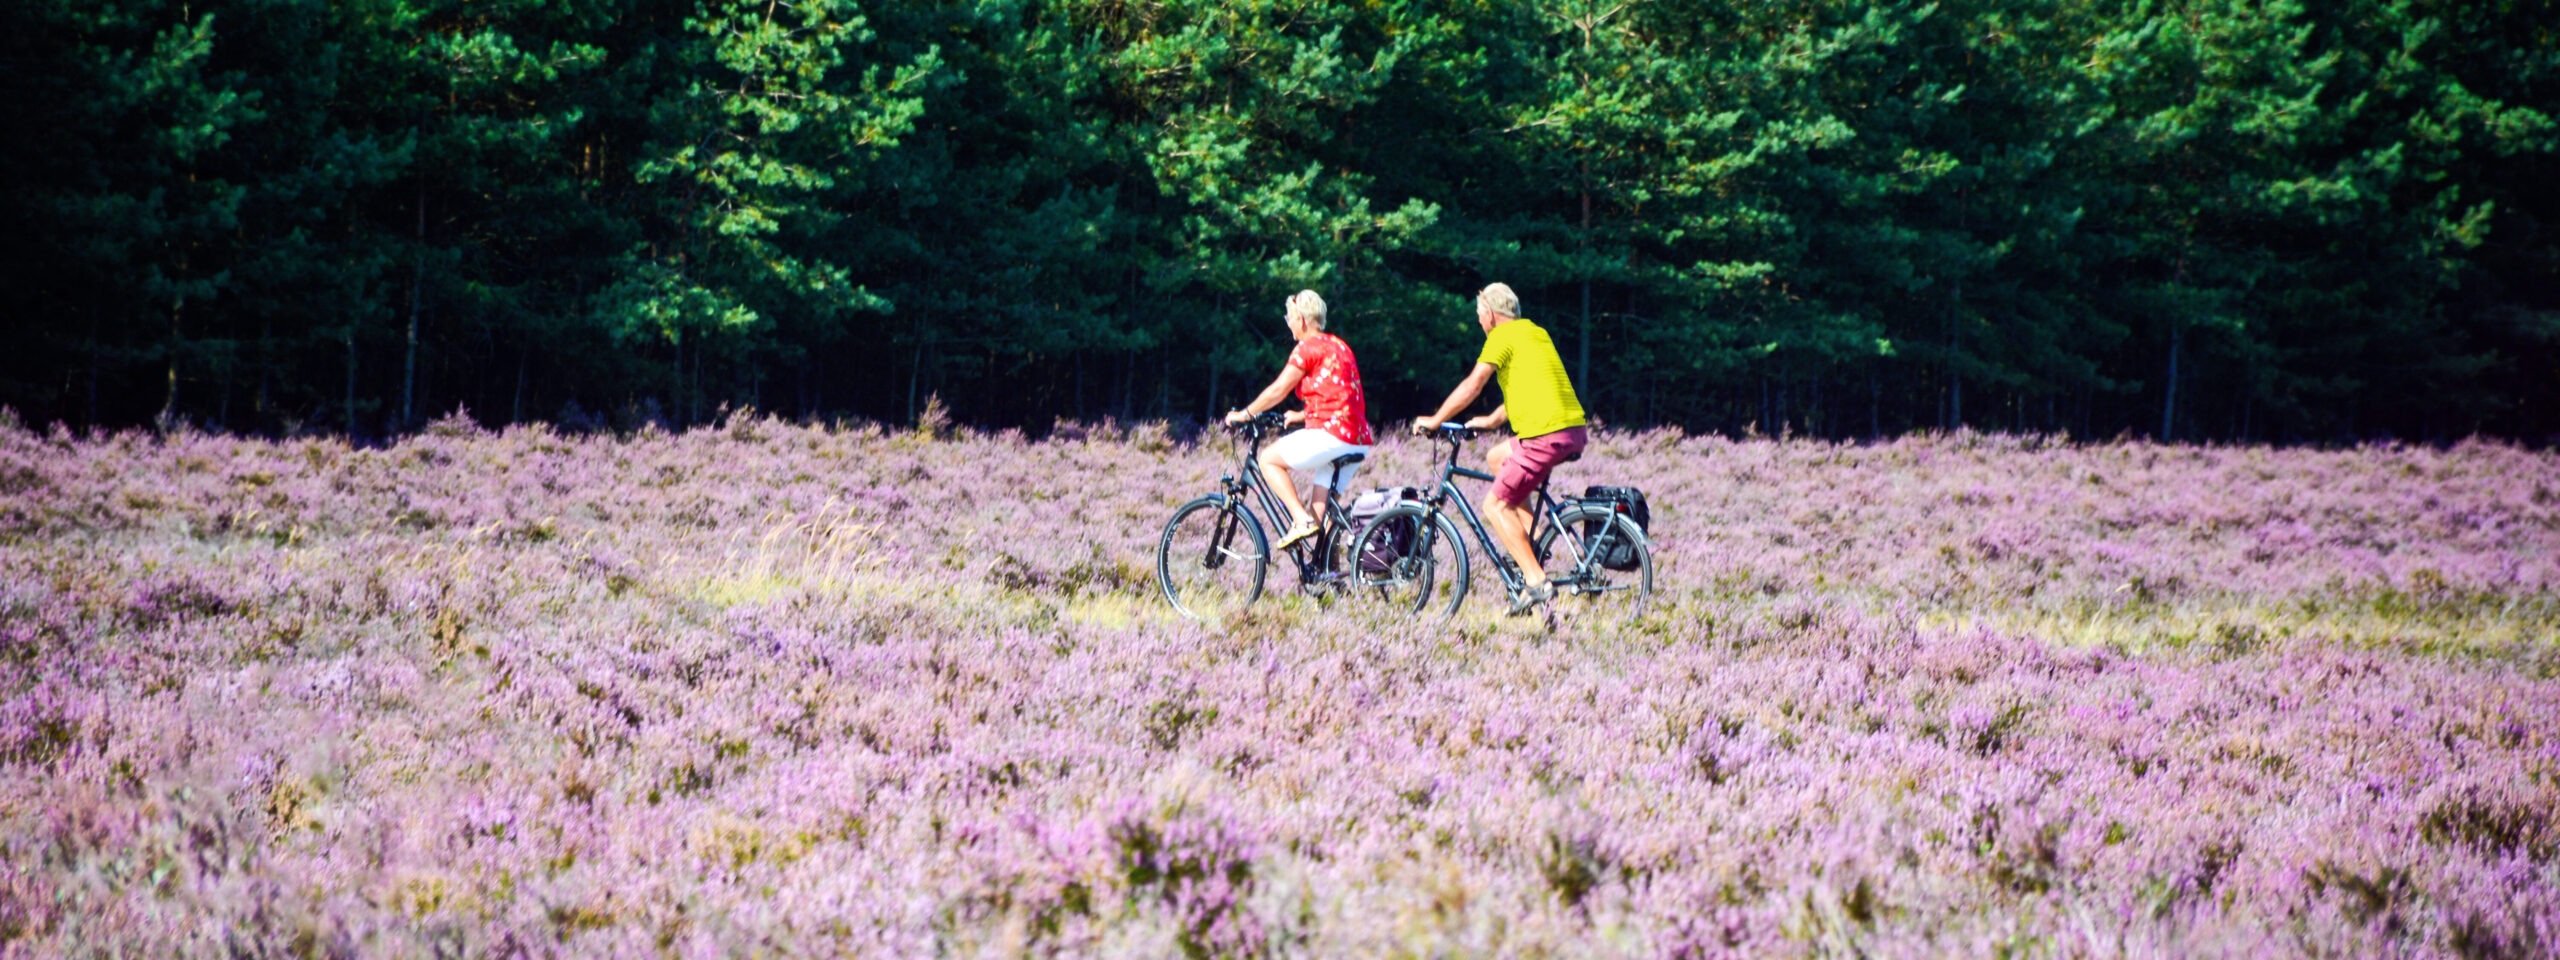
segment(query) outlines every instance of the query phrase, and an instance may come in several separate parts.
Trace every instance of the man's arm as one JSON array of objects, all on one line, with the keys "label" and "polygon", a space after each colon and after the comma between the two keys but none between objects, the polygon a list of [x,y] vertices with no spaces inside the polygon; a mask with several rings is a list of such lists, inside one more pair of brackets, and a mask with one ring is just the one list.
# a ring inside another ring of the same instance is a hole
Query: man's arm
[{"label": "man's arm", "polygon": [[1464,380],[1453,390],[1435,414],[1416,421],[1416,432],[1430,431],[1450,419],[1476,400],[1485,385],[1497,372],[1493,364],[1479,361]]},{"label": "man's arm", "polygon": [[1488,430],[1501,426],[1507,422],[1507,403],[1499,405],[1489,414],[1468,420],[1466,424],[1469,428],[1479,430]]}]

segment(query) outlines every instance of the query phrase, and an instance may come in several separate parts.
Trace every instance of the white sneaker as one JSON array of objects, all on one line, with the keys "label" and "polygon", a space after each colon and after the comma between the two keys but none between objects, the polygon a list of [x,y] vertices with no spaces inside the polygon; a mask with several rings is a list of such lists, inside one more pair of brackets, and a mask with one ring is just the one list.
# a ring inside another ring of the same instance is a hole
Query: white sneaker
[{"label": "white sneaker", "polygon": [[1552,599],[1555,593],[1553,582],[1547,581],[1519,591],[1513,599],[1507,614],[1514,616],[1525,614],[1535,607]]}]

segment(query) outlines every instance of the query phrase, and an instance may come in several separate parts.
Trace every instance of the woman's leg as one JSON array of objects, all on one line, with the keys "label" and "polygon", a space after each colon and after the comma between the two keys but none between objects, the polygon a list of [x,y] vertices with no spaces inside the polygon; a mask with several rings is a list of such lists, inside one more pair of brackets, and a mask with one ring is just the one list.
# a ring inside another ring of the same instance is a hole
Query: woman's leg
[{"label": "woman's leg", "polygon": [[1291,474],[1291,470],[1278,446],[1263,449],[1258,459],[1264,480],[1280,498],[1291,514],[1293,528],[1312,524],[1316,521],[1310,510],[1304,505],[1302,496]]}]

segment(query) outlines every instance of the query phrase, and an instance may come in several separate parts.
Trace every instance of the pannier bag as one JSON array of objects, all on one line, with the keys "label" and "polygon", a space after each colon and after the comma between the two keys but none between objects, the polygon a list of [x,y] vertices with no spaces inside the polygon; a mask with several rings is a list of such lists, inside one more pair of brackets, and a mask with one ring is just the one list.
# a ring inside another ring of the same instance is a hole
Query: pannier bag
[{"label": "pannier bag", "polygon": [[[1378,516],[1397,504],[1422,499],[1422,492],[1415,487],[1375,488],[1354,498],[1348,511],[1351,527],[1349,542],[1362,551],[1356,559],[1361,574],[1376,576],[1390,574],[1392,566],[1412,549],[1419,528],[1415,517],[1401,516],[1381,521]],[[1388,523],[1387,535],[1372,541],[1367,538],[1368,528],[1379,522]]]},{"label": "pannier bag", "polygon": [[[1648,507],[1642,490],[1631,487],[1594,486],[1588,488],[1581,499],[1587,503],[1605,503],[1613,505],[1616,512],[1631,519],[1639,534],[1648,531],[1650,517]],[[1599,559],[1602,566],[1610,570],[1631,571],[1638,568],[1639,562],[1633,542],[1622,539],[1601,546]],[[1585,521],[1583,533],[1586,541],[1600,534],[1600,521]]]}]

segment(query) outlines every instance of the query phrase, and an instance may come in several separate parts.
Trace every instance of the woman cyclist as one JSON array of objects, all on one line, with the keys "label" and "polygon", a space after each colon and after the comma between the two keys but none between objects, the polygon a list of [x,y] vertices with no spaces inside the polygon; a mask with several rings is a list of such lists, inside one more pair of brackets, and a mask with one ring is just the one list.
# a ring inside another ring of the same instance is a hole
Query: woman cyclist
[{"label": "woman cyclist", "polygon": [[[1228,413],[1227,423],[1240,423],[1278,406],[1294,390],[1306,409],[1286,415],[1287,423],[1304,425],[1263,450],[1258,463],[1271,489],[1279,493],[1292,516],[1292,527],[1276,546],[1284,549],[1318,532],[1318,523],[1290,472],[1306,476],[1312,484],[1331,488],[1338,482],[1328,465],[1341,456],[1369,451],[1374,440],[1366,414],[1364,393],[1353,352],[1341,338],[1326,331],[1327,305],[1316,292],[1307,289],[1287,298],[1283,318],[1296,345],[1278,376],[1245,409]],[[1345,468],[1339,482],[1346,482],[1358,473],[1359,463]]]}]

